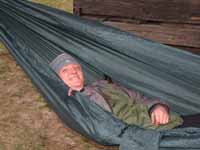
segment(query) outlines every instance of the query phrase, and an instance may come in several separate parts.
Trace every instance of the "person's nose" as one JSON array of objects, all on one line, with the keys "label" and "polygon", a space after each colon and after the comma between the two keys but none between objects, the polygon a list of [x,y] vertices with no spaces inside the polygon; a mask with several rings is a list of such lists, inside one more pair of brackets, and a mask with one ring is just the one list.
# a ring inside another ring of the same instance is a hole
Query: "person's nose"
[{"label": "person's nose", "polygon": [[76,73],[76,69],[74,68],[72,68],[71,71],[71,73]]}]

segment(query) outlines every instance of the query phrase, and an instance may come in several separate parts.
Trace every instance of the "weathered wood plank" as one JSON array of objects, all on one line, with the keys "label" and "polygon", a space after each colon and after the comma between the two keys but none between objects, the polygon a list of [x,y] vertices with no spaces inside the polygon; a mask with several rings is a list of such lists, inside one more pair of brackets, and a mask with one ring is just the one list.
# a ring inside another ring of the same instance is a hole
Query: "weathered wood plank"
[{"label": "weathered wood plank", "polygon": [[137,24],[129,23],[117,22],[105,21],[104,23],[111,26],[122,29],[123,30],[145,38],[147,38],[161,43],[179,46],[183,46],[200,48],[200,26],[189,25],[173,24]]},{"label": "weathered wood plank", "polygon": [[139,22],[136,20],[122,19],[126,22],[124,22],[108,21],[106,21],[111,19],[103,17],[97,16],[83,16],[84,18],[92,20],[95,20],[103,23],[120,29],[134,34],[142,37],[145,38],[165,44],[178,47],[185,47],[191,51],[195,53],[200,53],[200,26],[196,25],[184,24],[161,23],[157,24],[143,23]]},{"label": "weathered wood plank", "polygon": [[173,0],[169,1],[163,0],[147,0],[149,1],[143,0],[74,0],[74,5],[75,9],[81,9],[81,15],[100,15],[104,16],[117,17],[130,18],[142,20],[167,22],[186,23],[191,23],[200,24],[200,0]]}]

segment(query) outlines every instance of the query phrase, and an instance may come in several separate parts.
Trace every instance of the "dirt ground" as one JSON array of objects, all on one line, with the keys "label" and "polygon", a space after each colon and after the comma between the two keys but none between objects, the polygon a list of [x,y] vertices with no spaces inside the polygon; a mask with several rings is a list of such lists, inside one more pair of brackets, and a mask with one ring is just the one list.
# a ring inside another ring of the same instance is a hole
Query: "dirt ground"
[{"label": "dirt ground", "polygon": [[112,149],[114,148],[105,147],[98,145],[82,136],[70,129],[64,126],[57,116],[48,106],[35,87],[34,87],[29,79],[19,66],[16,63],[13,58],[1,44],[0,49],[0,115],[0,150],[93,150]]}]

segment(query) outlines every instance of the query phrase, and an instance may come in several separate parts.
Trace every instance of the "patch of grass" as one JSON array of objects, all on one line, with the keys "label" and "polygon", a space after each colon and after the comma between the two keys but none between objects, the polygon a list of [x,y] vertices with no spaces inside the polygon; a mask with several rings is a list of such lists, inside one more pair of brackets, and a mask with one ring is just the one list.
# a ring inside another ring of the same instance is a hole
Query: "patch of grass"
[{"label": "patch of grass", "polygon": [[73,0],[32,0],[32,2],[34,2],[46,5],[52,7],[60,9],[68,12],[73,13]]},{"label": "patch of grass", "polygon": [[0,143],[0,150],[5,150],[5,146],[4,145]]},{"label": "patch of grass", "polygon": [[41,102],[44,103],[45,102],[43,97],[40,95],[39,94],[36,100],[37,102]]},{"label": "patch of grass", "polygon": [[88,144],[84,144],[83,149],[84,150],[90,150],[93,146],[94,145]]},{"label": "patch of grass", "polygon": [[36,144],[33,148],[33,150],[43,150],[44,149],[44,145],[42,144]]},{"label": "patch of grass", "polygon": [[71,133],[69,133],[65,134],[65,137],[68,138],[74,138],[72,137],[76,136]]},{"label": "patch of grass", "polygon": [[25,150],[25,148],[23,144],[17,144],[14,146],[14,150]]},{"label": "patch of grass", "polygon": [[7,79],[6,73],[10,72],[10,69],[6,63],[1,59],[0,60],[0,79],[4,80]]},{"label": "patch of grass", "polygon": [[8,72],[9,70],[9,68],[5,65],[1,64],[1,59],[0,61],[0,75],[4,75],[3,74]]},{"label": "patch of grass", "polygon": [[48,105],[48,104],[41,95],[38,95],[38,97],[36,99],[38,107],[37,109],[40,108],[38,109],[48,108],[50,112],[50,109]]},{"label": "patch of grass", "polygon": [[16,91],[12,94],[12,97],[17,97],[21,98],[28,92],[29,92],[27,88],[25,86],[23,87],[18,87]]},{"label": "patch of grass", "polygon": [[81,140],[85,143],[89,143],[91,141],[89,139],[83,136],[82,135]]},{"label": "patch of grass", "polygon": [[8,50],[7,49],[1,41],[0,43],[0,54],[8,53]]},{"label": "patch of grass", "polygon": [[44,146],[40,144],[32,145],[21,144],[17,144],[14,146],[14,150],[44,150]]},{"label": "patch of grass", "polygon": [[41,133],[41,131],[39,130],[33,129],[26,127],[22,127],[24,128],[19,129],[18,133],[16,134],[17,139],[14,145],[14,150],[43,150],[45,149],[44,138],[42,138]]}]

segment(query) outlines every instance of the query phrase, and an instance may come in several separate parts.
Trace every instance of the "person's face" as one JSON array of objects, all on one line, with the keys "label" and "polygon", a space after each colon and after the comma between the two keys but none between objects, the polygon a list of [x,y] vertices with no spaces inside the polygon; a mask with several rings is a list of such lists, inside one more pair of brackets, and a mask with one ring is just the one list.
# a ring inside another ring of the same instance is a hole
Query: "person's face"
[{"label": "person's face", "polygon": [[78,64],[71,64],[67,65],[63,67],[62,68],[59,73],[60,78],[64,81],[65,84],[74,90],[79,90],[83,88],[84,82],[83,74],[81,68],[82,67]]}]

